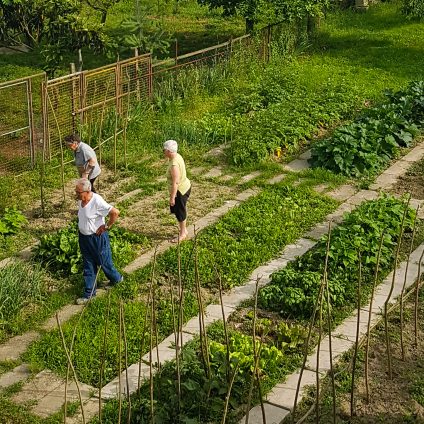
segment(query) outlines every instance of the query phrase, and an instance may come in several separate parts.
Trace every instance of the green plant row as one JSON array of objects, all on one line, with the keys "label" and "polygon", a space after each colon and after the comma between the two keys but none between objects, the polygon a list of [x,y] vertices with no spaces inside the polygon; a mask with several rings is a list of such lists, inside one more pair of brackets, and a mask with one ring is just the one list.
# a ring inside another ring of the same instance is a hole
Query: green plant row
[{"label": "green plant row", "polygon": [[[228,408],[227,422],[233,422],[246,406],[255,367],[255,359],[252,335],[247,335],[235,330],[229,330],[227,346],[222,321],[208,327],[208,362],[203,360],[202,350],[198,339],[184,346],[180,360],[181,394],[178,398],[178,373],[175,361],[167,362],[155,376],[153,381],[154,411],[154,422],[167,423],[201,423],[221,422],[225,407],[225,402],[231,380],[234,376]],[[294,371],[301,359],[301,348],[304,338],[298,338],[290,344],[279,344],[266,341],[262,341],[258,338],[255,343],[258,357],[257,367],[261,385],[262,395],[266,394],[274,384],[282,379],[284,375]],[[150,405],[150,383],[146,381],[132,398],[131,413],[133,422],[147,423],[152,421]],[[116,422],[118,411],[116,402],[109,402],[104,409],[103,420],[108,423]],[[259,393],[257,383],[254,383],[252,405],[259,402]],[[281,331],[281,338],[291,337],[291,329],[286,328]],[[128,402],[124,407],[124,417],[128,414]]]},{"label": "green plant row", "polygon": [[35,323],[45,318],[56,309],[65,304],[71,300],[70,295],[63,285],[62,281],[52,281],[39,264],[28,263],[20,261],[13,263],[0,268],[0,341],[1,341],[13,335],[21,333],[30,327],[33,328]]},{"label": "green plant row", "polygon": [[349,176],[374,175],[386,165],[388,161],[397,155],[401,147],[408,147],[414,138],[424,126],[424,81],[410,82],[406,89],[395,93],[386,92],[386,101],[380,105],[367,110],[355,121],[337,129],[331,138],[319,141],[313,146],[311,162],[314,167],[321,167]]},{"label": "green plant row", "polygon": [[10,208],[6,207],[2,217],[0,219],[0,236],[6,236],[10,235],[15,234],[21,229],[23,225],[27,223],[27,219],[15,206]]},{"label": "green plant row", "polygon": [[[286,245],[295,241],[308,229],[336,207],[336,202],[307,190],[290,188],[283,185],[270,187],[231,211],[216,224],[199,233],[196,241],[186,241],[180,245],[181,277],[185,289],[184,302],[182,306],[185,321],[195,315],[198,310],[194,287],[196,265],[201,285],[210,289],[204,293],[209,300],[218,289],[218,273],[221,277],[223,286],[228,288],[243,284],[249,275],[256,267],[272,258]],[[68,345],[76,326],[73,360],[80,380],[95,386],[99,383],[100,356],[91,354],[102,350],[105,317],[107,308],[107,300],[99,297],[89,304],[81,320],[74,319],[64,325],[64,332]],[[126,299],[125,310],[127,336],[130,341],[128,347],[129,364],[138,361],[140,356],[140,341],[144,334],[141,330],[146,307],[146,299],[152,272],[151,264],[127,277],[116,289],[116,295]],[[173,332],[175,320],[178,315],[178,308],[173,308],[171,293],[175,294],[169,285],[178,286],[178,248],[173,248],[158,257],[155,267],[155,278],[157,282],[155,307],[159,340]],[[67,366],[58,331],[50,332],[30,347],[26,360],[64,374]],[[117,374],[119,367],[117,356],[118,347],[116,330],[117,322],[108,329],[105,371],[103,378],[104,384]],[[116,298],[113,315],[117,321]],[[149,350],[146,341],[142,354]],[[150,330],[151,319],[146,326]]]},{"label": "green plant row", "polygon": [[[33,251],[33,259],[38,262],[45,265],[52,271],[67,274],[74,274],[82,272],[82,258],[79,247],[78,240],[78,226],[76,220],[67,227],[62,229],[55,233],[42,236],[38,245],[36,245]],[[122,228],[114,226],[109,232],[111,244],[112,256],[117,266],[123,266],[129,263],[137,255],[137,249],[148,246],[150,241],[143,235],[132,233]]]},{"label": "green plant row", "polygon": [[[345,217],[343,224],[335,228],[331,233],[328,258],[328,279],[331,307],[336,309],[355,305],[357,294],[357,282],[360,262],[361,266],[363,290],[367,292],[372,284],[381,237],[384,234],[380,260],[380,278],[388,273],[393,265],[394,251],[399,235],[406,204],[400,200],[390,196],[383,196],[377,200],[364,203]],[[302,256],[282,270],[273,274],[271,283],[259,291],[259,304],[265,309],[278,312],[284,316],[307,318],[311,316],[318,296],[324,268],[328,235],[324,236],[313,249]],[[410,231],[413,223],[415,213],[412,209],[408,208],[405,218],[405,231]]]},{"label": "green plant row", "polygon": [[284,69],[281,65],[267,67],[258,83],[245,93],[234,93],[232,105],[235,124],[233,140],[229,148],[230,161],[236,165],[249,165],[267,160],[278,148],[285,154],[290,154],[296,152],[301,144],[311,139],[318,134],[320,129],[325,128],[350,114],[356,100],[350,88],[343,82],[327,81],[315,86],[313,90],[304,85],[295,70]]}]

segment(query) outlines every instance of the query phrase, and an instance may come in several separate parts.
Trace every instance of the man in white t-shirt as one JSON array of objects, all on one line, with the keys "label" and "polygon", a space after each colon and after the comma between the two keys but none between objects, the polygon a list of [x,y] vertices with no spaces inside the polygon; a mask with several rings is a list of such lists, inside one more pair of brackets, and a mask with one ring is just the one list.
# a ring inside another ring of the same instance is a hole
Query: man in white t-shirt
[{"label": "man in white t-shirt", "polygon": [[[98,268],[101,267],[104,273],[112,285],[119,283],[123,280],[122,275],[118,272],[113,264],[109,238],[107,230],[111,228],[119,216],[119,210],[110,205],[99,195],[91,191],[91,182],[85,178],[77,180],[75,191],[79,207],[78,212],[79,244],[83,260],[83,275],[85,283],[84,297],[77,299],[77,304],[83,304],[96,294],[96,280]],[[105,222],[105,217],[108,217],[108,223]]]}]

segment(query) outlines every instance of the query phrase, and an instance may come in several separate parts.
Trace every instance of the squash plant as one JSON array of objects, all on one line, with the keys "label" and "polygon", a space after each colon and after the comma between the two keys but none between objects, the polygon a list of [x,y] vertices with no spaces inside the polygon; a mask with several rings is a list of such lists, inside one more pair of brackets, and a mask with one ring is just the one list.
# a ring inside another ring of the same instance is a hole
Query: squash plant
[{"label": "squash plant", "polygon": [[312,166],[325,168],[335,172],[349,176],[374,175],[386,165],[388,161],[397,155],[400,148],[410,146],[414,138],[424,127],[424,81],[411,82],[406,90],[386,93],[386,102],[380,105],[365,111],[356,121],[336,129],[332,137],[318,142],[312,147],[312,156],[310,160]]}]

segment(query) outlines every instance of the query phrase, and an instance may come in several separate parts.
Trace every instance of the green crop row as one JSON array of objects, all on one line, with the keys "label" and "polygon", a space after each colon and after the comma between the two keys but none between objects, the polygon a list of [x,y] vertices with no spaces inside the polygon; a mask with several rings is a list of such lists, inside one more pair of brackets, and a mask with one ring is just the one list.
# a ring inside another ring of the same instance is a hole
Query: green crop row
[{"label": "green crop row", "polygon": [[[218,273],[221,277],[223,286],[227,288],[242,284],[256,267],[272,258],[286,245],[293,242],[315,223],[320,221],[336,207],[336,202],[307,190],[294,189],[281,185],[270,187],[231,211],[217,223],[199,233],[196,241],[186,241],[180,245],[181,276],[185,291],[183,307],[184,321],[197,314],[198,308],[194,288],[196,267],[201,286],[210,289],[203,294],[209,300],[218,289]],[[111,322],[108,326],[103,381],[108,381],[118,373],[119,365],[117,354],[119,344],[117,330],[119,326],[117,307],[118,296],[127,299],[124,308],[129,364],[139,360],[141,339],[150,332],[150,321],[147,330],[143,330],[146,311],[146,293],[149,289],[153,265],[151,264],[129,276],[118,286],[112,299]],[[68,345],[76,327],[73,359],[79,377],[83,382],[98,385],[101,356],[97,353],[102,351],[105,318],[108,301],[104,298],[98,298],[89,304],[82,319],[75,318],[64,325],[64,332]],[[155,266],[155,308],[159,339],[174,331],[174,324],[180,308],[172,302],[176,300],[175,289],[178,279],[178,248],[173,248],[158,257]],[[64,374],[66,367],[66,361],[58,331],[46,333],[42,339],[31,346],[27,354],[27,360]],[[149,349],[146,341],[142,354]]]},{"label": "green crop row", "polygon": [[[35,247],[33,253],[33,259],[38,262],[47,266],[51,271],[67,274],[74,274],[82,272],[82,258],[78,243],[78,231],[77,222],[73,221],[68,227],[62,229],[55,233],[42,236],[39,243]],[[133,233],[119,227],[113,227],[109,232],[111,244],[112,255],[117,266],[124,266],[134,259],[137,253],[137,249],[148,246],[149,242],[145,236]]]},{"label": "green crop row", "polygon": [[[395,247],[401,230],[402,220],[407,204],[391,196],[384,196],[376,200],[364,203],[345,217],[343,224],[335,228],[331,233],[328,256],[328,281],[331,306],[335,309],[354,306],[356,301],[359,264],[361,264],[362,283],[364,292],[368,292],[372,285],[380,243],[382,237],[379,278],[387,274],[393,265]],[[315,247],[282,270],[273,274],[271,283],[259,291],[259,304],[265,309],[278,312],[286,317],[310,317],[313,313],[319,292],[324,268],[328,236],[324,236]],[[405,231],[411,231],[415,213],[411,208],[407,209],[404,223]]]},{"label": "green crop row", "polygon": [[[228,345],[223,325],[220,321],[208,328],[208,352],[206,362],[198,339],[188,343],[183,348],[178,368],[175,361],[167,362],[153,379],[154,413],[154,422],[171,423],[198,422],[222,422],[227,394],[232,380],[230,401],[228,407],[227,422],[233,422],[246,406],[255,367],[255,356],[252,335],[247,335],[233,329],[228,329]],[[294,339],[291,344],[283,345],[266,341],[256,340],[257,366],[262,395],[266,394],[275,383],[294,370],[301,360],[301,347],[304,341],[303,337]],[[152,421],[150,402],[150,382],[145,382],[141,387],[139,392],[132,396],[131,415],[134,422],[148,423]],[[117,422],[118,409],[116,400],[107,404],[103,413],[103,422]],[[258,381],[253,386],[252,405],[259,402]],[[289,339],[292,335],[292,328],[286,327],[280,336]],[[125,401],[122,415],[127,417],[129,404]],[[181,379],[181,392],[178,396],[178,371]],[[296,333],[298,327],[293,327]]]},{"label": "green crop row", "polygon": [[395,158],[401,147],[408,147],[414,138],[424,126],[424,81],[411,82],[406,89],[395,93],[386,92],[386,101],[379,105],[364,111],[362,115],[355,121],[337,129],[330,139],[325,139],[318,142],[313,146],[311,162],[314,167],[321,167],[349,176],[374,175],[384,167],[390,159]]}]

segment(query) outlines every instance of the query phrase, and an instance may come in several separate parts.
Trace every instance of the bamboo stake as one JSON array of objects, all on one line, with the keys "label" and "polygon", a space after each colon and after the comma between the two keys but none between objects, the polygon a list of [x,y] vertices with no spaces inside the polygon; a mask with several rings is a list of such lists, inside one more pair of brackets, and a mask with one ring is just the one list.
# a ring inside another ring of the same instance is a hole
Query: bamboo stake
[{"label": "bamboo stake", "polygon": [[[152,269],[151,279],[149,292],[150,300],[151,298],[150,305],[150,315],[151,319],[150,332],[150,340],[149,363],[149,378],[150,400],[151,423],[154,424],[155,420],[154,413],[154,391],[153,368],[153,353],[152,355],[153,347],[153,341],[154,325],[153,321],[154,313],[154,305],[153,300],[154,292],[153,294],[154,289],[155,269],[155,265],[154,265]],[[156,245],[154,256],[154,263],[156,265],[157,246]]]},{"label": "bamboo stake", "polygon": [[195,265],[195,283],[197,298],[199,309],[199,334],[201,347],[202,357],[206,373],[209,379],[211,376],[211,372],[209,360],[209,353],[208,349],[207,336],[204,321],[204,311],[201,293],[200,280],[198,267],[197,234],[196,229],[194,229],[194,243],[195,255],[194,259]]},{"label": "bamboo stake", "polygon": [[227,365],[226,374],[228,385],[230,381],[230,359],[229,340],[228,333],[227,324],[224,307],[223,303],[222,284],[221,276],[219,275],[218,274],[219,292],[219,293],[221,308],[223,323],[224,331],[224,335],[226,347],[226,357]]},{"label": "bamboo stake", "polygon": [[125,311],[123,303],[121,298],[121,307],[122,311],[121,315],[122,319],[123,339],[124,345],[124,356],[125,366],[126,386],[127,398],[128,408],[127,423],[130,424],[131,418],[131,401],[129,384],[128,365],[128,345],[126,333],[125,318]]},{"label": "bamboo stake", "polygon": [[178,292],[179,302],[178,321],[177,319],[178,326],[176,342],[176,359],[177,379],[178,401],[179,413],[181,410],[181,375],[180,362],[181,348],[183,344],[182,335],[182,330],[184,318],[183,315],[183,308],[184,294],[181,275],[181,254],[180,243],[177,247],[178,269]]},{"label": "bamboo stake", "polygon": [[385,232],[383,231],[381,235],[377,257],[376,265],[373,284],[371,294],[369,312],[367,327],[366,339],[365,352],[365,376],[366,394],[367,402],[370,403],[369,378],[369,347],[371,327],[371,317],[375,290],[377,283],[380,263],[381,255]]},{"label": "bamboo stake", "polygon": [[360,250],[358,253],[359,265],[358,279],[357,294],[357,319],[356,334],[354,351],[353,360],[353,364],[351,384],[350,409],[350,416],[353,417],[354,415],[354,394],[355,382],[356,364],[358,348],[359,344],[360,322],[361,300],[361,291],[362,269],[362,258]]},{"label": "bamboo stake", "polygon": [[388,304],[390,300],[391,296],[393,292],[399,255],[401,243],[402,242],[405,220],[408,209],[411,196],[409,194],[409,197],[405,207],[401,223],[400,231],[398,240],[397,245],[394,264],[393,271],[393,276],[391,285],[389,293],[384,304],[384,320],[385,326],[386,344],[388,363],[388,369],[389,379],[392,380],[391,350],[389,334],[388,329]]},{"label": "bamboo stake", "polygon": [[[74,366],[73,366],[71,358],[67,348],[59,317],[58,313],[56,311],[56,319],[61,339],[64,350],[68,361],[68,365],[72,370],[74,378],[75,383],[77,388],[78,395],[80,403],[81,410],[83,423],[84,424],[86,423],[82,397],[78,380]],[[65,423],[66,421],[66,414],[67,416],[66,409],[65,409],[64,413],[65,417]]]},{"label": "bamboo stake", "polygon": [[317,298],[309,325],[308,333],[305,345],[304,356],[302,365],[300,370],[299,377],[296,389],[295,397],[292,414],[291,418],[291,422],[294,424],[295,415],[297,407],[297,403],[300,390],[301,381],[306,364],[309,351],[309,346],[310,342],[317,311],[320,303],[320,299],[322,296],[322,292],[324,288],[324,280],[322,280]]},{"label": "bamboo stake", "polygon": [[104,332],[103,343],[103,347],[101,355],[100,375],[99,378],[99,420],[100,424],[102,424],[102,397],[101,397],[103,382],[103,375],[104,371],[106,350],[107,338],[108,325],[109,321],[111,302],[111,293],[109,290],[108,295],[108,304],[106,314],[105,327]]},{"label": "bamboo stake", "polygon": [[[254,384],[256,377],[256,366],[258,358],[256,347],[256,324],[257,306],[257,302],[259,283],[260,279],[257,278],[255,287],[254,302],[252,335],[253,350],[254,354],[254,359],[255,367],[252,374],[252,379],[251,379],[246,409],[246,413],[245,424],[249,423],[250,408],[253,391]],[[228,360],[229,363],[229,357]]]},{"label": "bamboo stake", "polygon": [[330,245],[331,233],[331,220],[328,226],[328,237],[327,242],[325,263],[324,270],[324,274],[325,287],[327,294],[327,318],[328,324],[329,346],[330,370],[331,383],[332,389],[333,406],[332,410],[333,414],[333,423],[336,424],[336,393],[334,371],[333,365],[332,344],[332,337],[331,314],[331,309],[330,294],[327,269],[328,271],[328,254]]},{"label": "bamboo stake", "polygon": [[414,315],[414,321],[415,341],[415,346],[418,347],[418,309],[419,295],[419,291],[421,279],[421,266],[424,255],[424,249],[422,254],[421,254],[418,266],[418,272],[416,286],[415,296]]},{"label": "bamboo stake", "polygon": [[234,381],[238,371],[239,365],[239,363],[238,362],[234,370],[230,383],[226,396],[224,408],[224,412],[221,424],[225,424],[226,422],[226,417],[227,415],[229,402],[233,385]]},{"label": "bamboo stake", "polygon": [[404,294],[406,285],[409,266],[410,261],[410,257],[412,253],[415,238],[416,230],[416,226],[417,218],[420,206],[418,205],[414,219],[413,226],[413,231],[410,246],[408,258],[406,265],[405,272],[404,280],[400,297],[400,338],[401,350],[402,360],[405,361],[405,351],[403,334],[404,328],[404,313],[403,315],[404,309]]},{"label": "bamboo stake", "polygon": [[120,299],[119,306],[119,323],[118,346],[118,424],[121,424],[122,406],[122,383],[121,379],[122,359],[122,345],[121,347],[122,339],[121,341],[122,333],[122,302]]},{"label": "bamboo stake", "polygon": [[[72,336],[71,343],[69,351],[69,356],[71,356],[72,355],[74,343],[76,336],[77,329],[84,313],[87,307],[90,302],[84,304],[75,326],[74,327],[73,335]],[[67,371],[66,376],[65,382],[64,405],[64,412],[65,410],[64,419],[64,424],[66,424],[67,399],[67,395],[69,376],[70,368],[70,364],[68,363]],[[92,298],[97,282],[98,276],[101,268],[99,266],[95,279],[90,295],[90,299]]]},{"label": "bamboo stake", "polygon": [[[320,408],[319,410],[320,387],[320,381],[319,364],[321,344],[323,328],[322,318],[323,312],[324,289],[320,291],[319,308],[319,316],[318,335],[318,339],[316,352],[316,410],[315,408],[316,416],[316,423],[319,424],[319,414]],[[325,287],[325,281],[323,277],[322,283]]]}]

